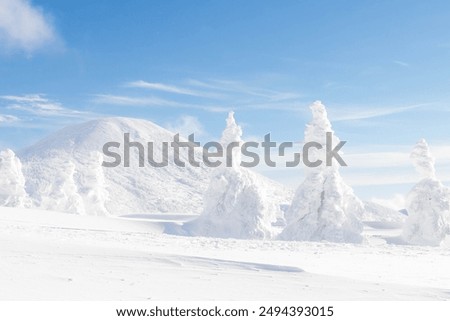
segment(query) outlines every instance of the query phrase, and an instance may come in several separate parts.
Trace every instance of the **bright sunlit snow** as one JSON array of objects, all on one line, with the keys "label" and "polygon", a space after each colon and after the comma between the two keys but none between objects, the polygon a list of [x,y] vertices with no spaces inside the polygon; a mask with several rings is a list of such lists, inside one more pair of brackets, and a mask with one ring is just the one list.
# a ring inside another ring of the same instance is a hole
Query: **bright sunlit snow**
[{"label": "bright sunlit snow", "polygon": [[[154,142],[154,150],[161,151],[164,142],[170,141],[174,134],[148,121],[124,118],[106,118],[69,127],[16,154],[10,150],[0,152],[0,201],[0,250],[2,257],[0,268],[1,299],[230,299],[301,300],[327,299],[422,300],[450,299],[450,242],[447,237],[449,214],[449,190],[435,176],[433,159],[424,140],[419,142],[412,152],[412,161],[423,178],[407,196],[407,211],[397,211],[358,198],[340,176],[338,164],[306,168],[306,176],[294,195],[289,189],[239,165],[240,149],[233,150],[230,167],[209,168],[203,165],[198,168],[176,166],[171,159],[167,167],[138,166],[142,157],[140,148],[130,148],[130,166],[103,167],[102,163],[108,156],[98,152],[110,140],[123,143],[123,133],[129,133],[132,141]],[[326,132],[332,132],[333,147],[340,142],[331,127],[324,105],[317,101],[311,106],[312,118],[305,131],[305,141],[315,141],[326,145]],[[242,145],[242,130],[230,112],[220,143]],[[326,150],[313,150],[311,160],[326,160]],[[184,151],[179,158],[187,162],[189,155]]]}]

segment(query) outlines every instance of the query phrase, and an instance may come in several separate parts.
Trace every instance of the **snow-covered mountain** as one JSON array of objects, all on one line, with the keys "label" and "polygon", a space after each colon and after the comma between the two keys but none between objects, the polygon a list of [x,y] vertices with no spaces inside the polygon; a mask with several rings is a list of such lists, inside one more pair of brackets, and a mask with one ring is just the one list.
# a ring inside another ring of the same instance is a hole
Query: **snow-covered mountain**
[{"label": "snow-covered mountain", "polygon": [[[176,213],[199,214],[202,210],[203,204],[202,197],[208,185],[210,168],[202,167],[196,168],[191,166],[179,167],[174,164],[172,148],[169,147],[168,167],[155,168],[147,163],[148,148],[145,147],[145,167],[139,167],[139,153],[137,148],[130,147],[130,167],[125,167],[123,163],[116,167],[102,167],[101,163],[105,161],[109,162],[113,159],[103,155],[102,150],[104,144],[108,142],[119,142],[122,146],[116,150],[123,158],[123,148],[124,134],[129,133],[131,142],[139,142],[145,146],[149,142],[153,142],[153,154],[156,162],[161,160],[163,142],[172,142],[175,134],[147,120],[114,117],[94,120],[64,128],[18,153],[21,162],[26,182],[26,190],[33,201],[33,207],[73,213],[93,215],[114,215],[160,213]],[[268,189],[270,197],[284,204],[288,204],[292,195],[290,190],[281,185],[261,176],[261,180]],[[180,151],[180,160],[188,164],[188,152],[183,147]],[[195,158],[202,160],[198,150]]]},{"label": "snow-covered mountain", "polygon": [[397,227],[401,227],[403,224],[407,215],[403,212],[392,209],[371,201],[363,201],[364,207],[364,212],[360,218],[363,222],[370,225],[375,223],[382,224],[385,226]]},{"label": "snow-covered mountain", "polygon": [[[208,176],[206,168],[180,167],[173,165],[173,157],[169,157],[168,167],[157,168],[150,166],[145,159],[145,167],[139,167],[139,150],[133,146],[130,150],[130,167],[125,167],[123,163],[116,167],[101,167],[102,160],[112,161],[102,154],[103,145],[108,142],[120,142],[121,147],[115,151],[123,157],[124,134],[129,133],[131,142],[137,141],[146,146],[148,142],[153,142],[155,160],[159,160],[162,154],[162,142],[173,142],[173,133],[149,121],[129,118],[105,118],[67,127],[44,139],[19,153],[26,179],[26,188],[36,207],[74,213],[99,215],[108,213],[112,215],[171,212],[198,213],[201,209],[201,196],[206,187]],[[187,152],[181,151],[180,160],[187,162]]]}]

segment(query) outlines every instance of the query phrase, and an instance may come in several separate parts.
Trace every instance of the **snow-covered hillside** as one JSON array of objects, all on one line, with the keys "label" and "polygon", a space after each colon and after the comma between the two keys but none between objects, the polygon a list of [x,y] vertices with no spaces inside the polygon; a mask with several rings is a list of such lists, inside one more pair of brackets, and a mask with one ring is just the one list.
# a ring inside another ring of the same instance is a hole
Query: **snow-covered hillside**
[{"label": "snow-covered hillside", "polygon": [[[173,165],[173,157],[169,157],[169,166],[162,168],[154,168],[145,161],[145,167],[139,167],[139,153],[137,148],[130,148],[130,167],[124,167],[123,161],[119,166],[112,168],[101,167],[103,155],[99,155],[102,151],[103,145],[108,142],[120,142],[122,148],[116,151],[123,156],[124,133],[130,133],[130,141],[137,141],[146,146],[148,142],[153,142],[155,159],[159,160],[162,154],[162,142],[172,142],[174,134],[149,121],[125,118],[106,118],[68,127],[61,130],[19,153],[26,179],[26,188],[36,207],[74,213],[97,215],[108,213],[113,215],[141,213],[181,212],[198,213],[201,206],[201,196],[207,185],[207,172],[206,168],[180,167]],[[180,152],[180,159],[187,162],[187,152]],[[98,184],[91,184],[94,180]]]},{"label": "snow-covered hillside", "polygon": [[378,224],[382,224],[383,226],[400,227],[402,226],[407,216],[399,211],[394,210],[373,202],[369,201],[364,201],[364,212],[361,218],[364,223],[369,225]]},{"label": "snow-covered hillside", "polygon": [[[161,160],[163,142],[172,142],[175,134],[147,120],[115,117],[95,120],[65,128],[18,153],[22,165],[26,190],[33,202],[32,207],[72,213],[95,215],[115,215],[161,213],[180,213],[199,214],[203,208],[202,196],[208,185],[210,169],[204,166],[197,168],[191,166],[181,167],[175,165],[173,161],[173,150],[169,148],[168,167],[155,168],[147,163],[148,143],[153,141],[153,153],[155,161]],[[130,167],[125,167],[123,163],[116,167],[102,167],[101,162],[114,160],[102,154],[103,144],[110,142],[121,142],[121,148],[116,150],[123,158],[124,133],[130,133],[130,142],[139,142],[145,146],[145,167],[139,167],[139,153],[137,148],[130,147]],[[280,184],[256,174],[267,189],[269,198],[281,204],[289,204],[292,192]],[[180,148],[180,160],[188,164],[188,151],[184,148]],[[196,158],[202,160],[197,151]]]}]

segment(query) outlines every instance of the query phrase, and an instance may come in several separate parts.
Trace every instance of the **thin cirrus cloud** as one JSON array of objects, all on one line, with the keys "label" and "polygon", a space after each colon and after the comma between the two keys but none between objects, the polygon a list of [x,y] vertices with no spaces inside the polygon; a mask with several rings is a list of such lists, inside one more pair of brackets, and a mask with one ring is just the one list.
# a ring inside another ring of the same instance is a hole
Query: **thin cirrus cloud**
[{"label": "thin cirrus cloud", "polygon": [[249,86],[244,83],[239,81],[231,80],[215,79],[207,81],[202,81],[193,79],[189,79],[188,84],[192,85],[192,86],[220,91],[229,92],[237,94],[242,94],[246,96],[253,97],[258,97],[267,99],[271,101],[279,101],[297,99],[303,96],[297,93],[272,90],[253,86]]},{"label": "thin cirrus cloud", "polygon": [[392,62],[402,67],[410,67],[409,63],[399,60],[395,60]]},{"label": "thin cirrus cloud", "polygon": [[73,117],[79,117],[83,115],[83,112],[63,107],[59,102],[53,101],[49,99],[44,95],[40,94],[30,94],[21,96],[13,95],[8,95],[0,96],[0,100],[6,101],[6,109],[13,111],[25,113],[39,116],[56,117],[54,116]]},{"label": "thin cirrus cloud", "polygon": [[386,107],[382,108],[370,106],[368,107],[342,108],[337,107],[328,108],[331,120],[335,122],[340,121],[349,121],[369,119],[384,116],[392,115],[401,113],[431,105],[431,103],[424,103],[418,104],[398,107]]},{"label": "thin cirrus cloud", "polygon": [[104,105],[134,106],[141,107],[156,107],[154,108],[162,107],[197,109],[204,110],[210,112],[224,112],[229,110],[229,108],[221,106],[214,104],[200,104],[186,103],[182,101],[170,100],[152,96],[132,96],[120,95],[102,94],[94,95],[92,102],[97,104]]},{"label": "thin cirrus cloud", "polygon": [[4,115],[0,114],[0,123],[12,123],[16,122],[20,120],[18,117],[11,115]]},{"label": "thin cirrus cloud", "polygon": [[226,80],[214,80],[202,81],[189,79],[186,86],[182,86],[170,84],[165,84],[157,82],[148,82],[140,80],[126,83],[125,87],[152,91],[152,96],[142,93],[134,95],[116,93],[112,94],[98,94],[94,95],[93,103],[102,104],[133,106],[160,107],[183,108],[199,109],[211,112],[224,112],[233,109],[290,110],[299,109],[301,105],[299,94],[256,87],[247,85],[241,82]]},{"label": "thin cirrus cloud", "polygon": [[149,96],[145,97],[142,96],[136,97],[122,95],[102,94],[98,94],[94,96],[93,103],[103,104],[120,105],[143,106],[170,106],[177,107],[179,103],[172,101],[156,97]]},{"label": "thin cirrus cloud", "polygon": [[59,42],[57,34],[51,23],[48,15],[42,9],[32,5],[29,1],[23,0],[0,0],[0,48],[4,51],[14,51],[18,50],[30,54],[36,51],[44,48],[48,48],[48,46]]},{"label": "thin cirrus cloud", "polygon": [[255,97],[264,98],[270,101],[282,101],[296,99],[302,97],[299,94],[290,92],[279,91],[249,86],[241,82],[232,80],[209,80],[208,82],[190,79],[186,83],[191,87],[195,87],[195,89],[173,85],[158,83],[153,83],[140,80],[126,83],[126,87],[140,88],[153,90],[182,95],[186,95],[206,98],[223,99],[236,97],[237,94],[243,95],[249,97]]},{"label": "thin cirrus cloud", "polygon": [[139,88],[176,94],[181,95],[185,95],[199,97],[203,97],[216,98],[220,96],[215,93],[207,92],[196,91],[191,89],[178,86],[165,84],[161,83],[156,83],[148,82],[141,80],[130,82],[125,84],[126,87]]}]

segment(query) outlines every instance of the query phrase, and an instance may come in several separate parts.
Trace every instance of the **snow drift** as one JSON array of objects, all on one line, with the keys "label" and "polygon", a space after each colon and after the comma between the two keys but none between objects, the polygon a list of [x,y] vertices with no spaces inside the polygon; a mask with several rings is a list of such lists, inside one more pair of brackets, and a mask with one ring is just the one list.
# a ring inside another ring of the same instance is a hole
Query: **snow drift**
[{"label": "snow drift", "polygon": [[[274,233],[272,225],[281,214],[280,204],[272,201],[268,196],[270,193],[261,177],[244,168],[240,167],[241,154],[240,149],[234,148],[232,156],[231,167],[227,167],[223,164],[212,172],[209,185],[204,197],[204,209],[200,217],[192,222],[185,224],[184,228],[189,234],[194,235],[227,238],[254,239],[263,239],[272,237]],[[236,123],[232,112],[228,115],[227,124],[221,139],[221,144],[224,148],[233,142],[242,144],[242,130]]]},{"label": "snow drift", "polygon": [[[352,242],[358,243],[362,241],[361,233],[362,229],[361,219],[364,215],[364,205],[354,194],[351,188],[344,182],[339,173],[337,163],[326,167],[326,152],[325,148],[312,150],[309,156],[310,160],[323,160],[322,164],[315,168],[310,167],[306,169],[306,177],[303,183],[298,187],[291,205],[286,214],[286,226],[279,238],[286,240],[313,241]],[[339,140],[334,134],[326,112],[325,106],[317,100],[311,107],[313,119],[305,128],[305,142],[317,142],[325,146],[327,132],[331,132],[333,144],[338,144]]]},{"label": "snow drift", "polygon": [[448,222],[450,215],[450,189],[446,187],[435,177],[434,160],[429,151],[428,145],[423,138],[415,146],[411,154],[411,158],[416,169],[422,178],[412,189],[407,196],[406,205],[408,216],[403,229],[403,237],[409,244],[437,246],[443,241],[448,230]]}]

